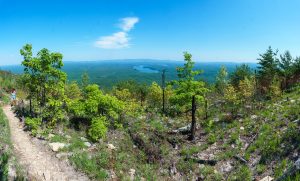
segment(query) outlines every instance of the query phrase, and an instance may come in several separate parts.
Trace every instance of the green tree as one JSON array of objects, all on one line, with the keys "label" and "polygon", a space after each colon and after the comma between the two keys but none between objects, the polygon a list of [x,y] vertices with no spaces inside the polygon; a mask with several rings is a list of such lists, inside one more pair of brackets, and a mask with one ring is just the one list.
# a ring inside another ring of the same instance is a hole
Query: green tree
[{"label": "green tree", "polygon": [[294,60],[289,51],[284,51],[286,52],[282,55],[280,55],[279,68],[280,66],[280,73],[283,78],[284,86],[284,88],[287,88],[289,86],[288,82],[289,82],[293,75],[293,64]]},{"label": "green tree", "polygon": [[224,91],[228,83],[227,76],[228,78],[228,73],[226,68],[225,66],[221,66],[221,67],[216,77],[216,84],[215,82],[216,89],[219,94],[224,95]]},{"label": "green tree", "polygon": [[162,100],[161,102],[163,95],[162,88],[155,82],[153,82],[149,88],[149,92],[147,98],[148,96],[148,103],[151,108],[160,108],[162,104]]},{"label": "green tree", "polygon": [[231,73],[229,77],[230,77],[230,81],[231,85],[232,85],[237,88],[239,85],[239,83],[240,81],[245,79],[246,78],[251,79],[249,78],[253,76],[253,73],[250,68],[249,65],[245,64],[243,64],[241,65],[236,67],[234,71]]},{"label": "green tree", "polygon": [[279,51],[273,51],[273,50],[270,46],[264,54],[260,54],[260,58],[258,58],[259,62],[258,73],[258,80],[262,90],[263,90],[264,93],[267,93],[269,89],[271,83],[273,79],[276,75],[278,75],[279,70],[278,67],[278,63],[277,52]]},{"label": "green tree", "polygon": [[32,45],[27,44],[19,51],[24,58],[22,64],[24,67],[24,81],[29,91],[29,98],[32,99],[35,94],[35,100],[40,107],[40,116],[45,120],[51,123],[55,123],[56,121],[61,120],[64,116],[62,107],[65,99],[64,88],[67,75],[60,69],[63,67],[62,57],[63,58],[62,54],[54,52],[52,53],[47,49],[43,49],[38,52],[36,57],[32,57]]},{"label": "green tree", "polygon": [[294,60],[294,62],[292,68],[293,75],[292,76],[292,83],[295,83],[297,80],[298,79],[299,81],[300,77],[300,57],[296,57]]},{"label": "green tree", "polygon": [[90,80],[89,76],[87,72],[84,72],[81,76],[81,86],[83,89],[89,85],[90,81]]},{"label": "green tree", "polygon": [[72,81],[71,83],[67,83],[65,86],[65,93],[67,98],[71,100],[76,100],[82,98],[82,92],[78,85],[76,81]]},{"label": "green tree", "polygon": [[231,109],[231,113],[234,114],[236,113],[236,110],[238,106],[240,103],[240,101],[238,93],[236,89],[230,84],[226,87],[226,88],[224,92],[224,97],[227,103],[230,105]]},{"label": "green tree", "polygon": [[281,87],[280,81],[278,77],[276,75],[271,82],[268,92],[268,94],[269,98],[274,99],[275,99],[280,96],[282,92],[280,87]]},{"label": "green tree", "polygon": [[255,92],[255,78],[253,77],[248,78],[248,76],[247,78],[246,76],[244,80],[240,80],[239,85],[239,92],[241,97],[241,101],[244,103],[251,101],[251,98],[254,96]]},{"label": "green tree", "polygon": [[184,59],[185,63],[183,67],[178,67],[177,69],[177,73],[179,80],[172,82],[175,86],[174,94],[175,94],[171,99],[175,104],[179,104],[180,106],[184,106],[188,111],[191,107],[192,115],[191,129],[190,132],[191,132],[190,139],[194,140],[195,136],[196,122],[196,102],[203,102],[205,93],[209,91],[208,90],[205,86],[205,82],[194,79],[203,72],[198,70],[193,70],[194,66],[194,62],[192,60],[192,56],[190,53],[184,52]]},{"label": "green tree", "polygon": [[121,126],[120,120],[120,116],[125,106],[123,102],[119,100],[114,96],[109,95],[104,93],[100,90],[98,85],[94,84],[93,85],[89,85],[85,88],[84,92],[84,97],[81,99],[70,103],[69,108],[70,106],[70,112],[74,114],[75,116],[80,117],[86,118],[90,120],[94,118],[101,117],[106,117],[107,121],[111,121],[111,125],[117,127]]}]

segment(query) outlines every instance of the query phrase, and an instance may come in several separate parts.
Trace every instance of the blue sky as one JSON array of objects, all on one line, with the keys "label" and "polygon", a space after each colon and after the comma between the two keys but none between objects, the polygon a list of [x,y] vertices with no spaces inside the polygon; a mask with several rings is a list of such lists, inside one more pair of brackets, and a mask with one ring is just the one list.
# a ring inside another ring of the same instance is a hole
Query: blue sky
[{"label": "blue sky", "polygon": [[282,51],[289,49],[293,55],[300,55],[300,0],[294,0],[83,0],[26,0],[0,0],[0,65],[11,64],[19,64],[22,60],[19,54],[19,49],[26,43],[31,43],[35,51],[45,47],[51,50],[63,53],[65,60],[75,61],[85,60],[130,59],[143,58],[181,60],[183,51],[190,51],[196,61],[237,61],[241,62],[256,61],[258,54],[264,52],[269,45]]}]

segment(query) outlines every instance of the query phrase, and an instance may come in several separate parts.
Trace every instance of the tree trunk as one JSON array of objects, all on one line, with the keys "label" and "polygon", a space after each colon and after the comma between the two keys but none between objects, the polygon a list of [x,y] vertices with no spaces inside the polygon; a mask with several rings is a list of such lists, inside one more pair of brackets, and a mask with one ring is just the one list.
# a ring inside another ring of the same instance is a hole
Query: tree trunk
[{"label": "tree trunk", "polygon": [[165,89],[163,87],[163,98],[162,103],[163,101],[162,110],[163,114],[165,114]]},{"label": "tree trunk", "polygon": [[208,102],[206,98],[205,100],[205,120],[209,119],[208,118]]},{"label": "tree trunk", "polygon": [[141,89],[140,94],[141,94],[140,101],[141,107],[143,107],[143,93]]},{"label": "tree trunk", "polygon": [[191,131],[190,140],[194,140],[195,138],[196,122],[196,116],[195,118],[196,111],[196,107],[195,94],[192,98],[192,116]]},{"label": "tree trunk", "polygon": [[32,99],[31,95],[29,100],[30,104],[30,115],[32,118],[33,113],[32,112]]}]

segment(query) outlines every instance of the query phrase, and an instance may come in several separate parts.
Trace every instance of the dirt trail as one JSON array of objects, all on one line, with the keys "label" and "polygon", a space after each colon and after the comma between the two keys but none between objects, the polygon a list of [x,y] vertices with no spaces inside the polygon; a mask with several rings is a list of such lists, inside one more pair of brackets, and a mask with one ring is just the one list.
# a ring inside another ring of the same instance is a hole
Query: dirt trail
[{"label": "dirt trail", "polygon": [[27,172],[30,180],[53,181],[65,181],[78,180],[82,181],[89,180],[86,176],[82,174],[77,172],[65,161],[61,161],[56,158],[52,152],[39,141],[32,139],[27,133],[23,131],[19,121],[11,110],[10,106],[3,106],[3,110],[9,121],[10,130],[12,143],[14,147],[15,154],[19,161],[19,162]]}]

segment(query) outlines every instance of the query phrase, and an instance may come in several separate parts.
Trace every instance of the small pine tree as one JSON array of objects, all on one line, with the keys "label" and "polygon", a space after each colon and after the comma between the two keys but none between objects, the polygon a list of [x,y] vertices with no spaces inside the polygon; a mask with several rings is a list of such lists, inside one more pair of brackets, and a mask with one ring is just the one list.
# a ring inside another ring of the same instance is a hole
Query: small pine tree
[{"label": "small pine tree", "polygon": [[81,86],[83,89],[87,87],[90,83],[90,79],[88,74],[89,73],[85,72],[81,75]]},{"label": "small pine tree", "polygon": [[279,70],[278,67],[278,63],[279,61],[277,57],[277,52],[279,51],[273,51],[273,50],[270,46],[264,54],[260,54],[260,58],[258,58],[259,62],[258,73],[258,78],[261,89],[261,90],[265,91],[262,93],[267,93],[271,84],[272,81],[276,75],[278,75]]},{"label": "small pine tree", "polygon": [[228,78],[228,73],[226,67],[224,66],[222,66],[219,71],[216,77],[216,84],[215,82],[216,89],[219,94],[224,95],[224,91],[228,83],[227,76]]},{"label": "small pine tree", "polygon": [[191,133],[190,138],[192,141],[195,137],[196,123],[196,112],[197,108],[196,106],[197,102],[203,102],[205,93],[209,90],[205,87],[205,83],[203,81],[195,80],[195,77],[201,74],[202,71],[197,70],[193,70],[194,66],[194,62],[192,60],[192,55],[189,53],[185,52],[184,55],[184,59],[185,63],[183,67],[179,67],[177,68],[177,72],[179,79],[179,80],[172,82],[175,86],[174,94],[175,94],[172,98],[172,102],[179,105],[184,107],[187,109],[191,109],[192,113]]}]

